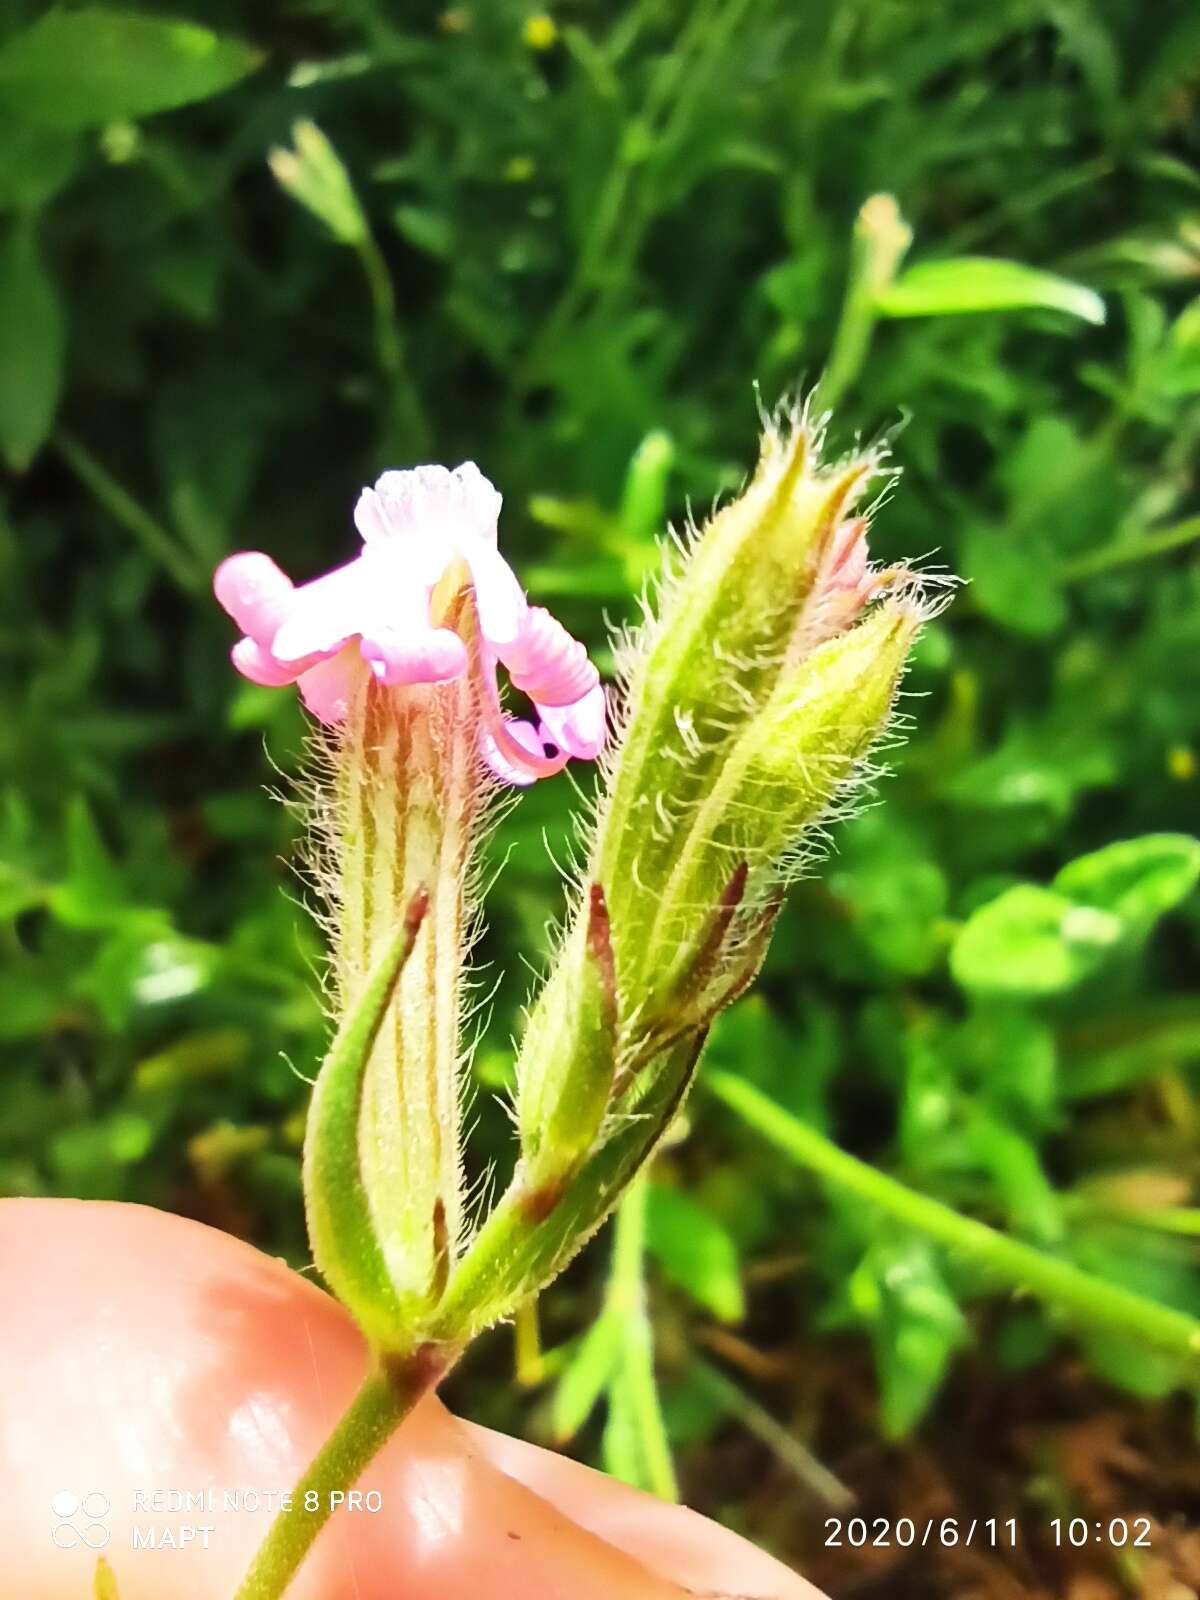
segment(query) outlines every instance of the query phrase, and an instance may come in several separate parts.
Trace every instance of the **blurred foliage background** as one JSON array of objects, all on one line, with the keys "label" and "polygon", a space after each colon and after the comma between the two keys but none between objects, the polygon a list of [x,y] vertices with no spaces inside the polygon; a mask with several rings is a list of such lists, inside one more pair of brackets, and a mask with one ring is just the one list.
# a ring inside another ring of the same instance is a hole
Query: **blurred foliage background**
[{"label": "blurred foliage background", "polygon": [[[620,1216],[529,1320],[480,1344],[449,1388],[459,1408],[685,1498],[775,1547],[841,1596],[1200,1593],[1196,1366],[1089,1305],[1087,1283],[1118,1284],[1150,1307],[1200,1315],[1200,1018],[1195,823],[1200,774],[1200,529],[1200,11],[1186,0],[804,0],[566,0],[551,15],[505,0],[459,6],[210,3],[191,21],[147,11],[37,7],[0,5],[0,449],[8,470],[0,503],[3,801],[0,817],[0,1193],[133,1198],[203,1217],[304,1263],[298,1163],[306,1085],[324,1035],[312,973],[321,953],[289,869],[294,820],[273,798],[300,762],[304,727],[293,696],[249,687],[226,666],[230,629],[208,594],[209,571],[230,548],[262,547],[301,577],[349,554],[353,497],[386,466],[473,457],[506,493],[502,540],[526,582],[608,661],[604,621],[630,618],[663,530],[737,485],[754,459],[757,406],[824,378],[834,445],[887,432],[902,476],[872,536],[878,559],[925,554],[971,581],[925,639],[909,684],[913,731],[875,808],[840,830],[830,862],[793,897],[761,987],[722,1022],[681,1135]],[[480,1163],[505,1159],[506,1125],[496,1106],[522,998],[561,898],[556,865],[575,798],[563,778],[526,794],[497,839],[474,1133]],[[826,1516],[1018,1518],[1017,1548],[917,1550],[826,1534]],[[1090,1275],[1070,1305],[952,1247],[956,1214]],[[951,1235],[867,1202],[803,1158],[804,1135],[862,1158],[950,1218]],[[1151,1549],[1055,1548],[1053,1518],[1150,1518]],[[753,1085],[774,1140],[714,1090],[721,1070]]]}]

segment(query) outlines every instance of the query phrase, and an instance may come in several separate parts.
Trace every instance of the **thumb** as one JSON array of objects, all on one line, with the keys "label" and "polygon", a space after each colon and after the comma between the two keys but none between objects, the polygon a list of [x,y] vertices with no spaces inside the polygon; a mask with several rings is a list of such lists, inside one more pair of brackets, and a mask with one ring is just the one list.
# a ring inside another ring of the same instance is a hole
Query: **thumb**
[{"label": "thumb", "polygon": [[[0,1272],[13,1308],[0,1329],[0,1482],[0,1570],[21,1600],[87,1600],[102,1550],[122,1600],[229,1600],[284,1495],[290,1490],[354,1393],[367,1361],[362,1339],[342,1309],[305,1279],[236,1239],[196,1223],[138,1206],[55,1200],[0,1201]],[[289,1589],[287,1600],[525,1600],[675,1600],[680,1594],[814,1600],[817,1591],[742,1540],[686,1509],[662,1504],[554,1454],[458,1421],[432,1396],[420,1405],[361,1477],[357,1495],[332,1516]]]}]

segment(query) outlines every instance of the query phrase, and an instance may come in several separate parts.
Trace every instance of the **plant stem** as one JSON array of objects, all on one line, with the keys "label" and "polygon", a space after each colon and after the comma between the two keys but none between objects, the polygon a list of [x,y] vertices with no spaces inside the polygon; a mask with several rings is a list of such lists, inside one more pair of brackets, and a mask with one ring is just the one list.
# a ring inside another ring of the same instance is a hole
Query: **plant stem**
[{"label": "plant stem", "polygon": [[294,1490],[289,1505],[276,1518],[233,1600],[279,1600],[331,1513],[331,1494],[349,1489],[429,1387],[433,1373],[415,1361],[392,1371],[375,1365]]},{"label": "plant stem", "polygon": [[533,1298],[519,1306],[514,1315],[515,1374],[517,1383],[526,1388],[538,1387],[545,1379],[545,1364],[541,1343],[537,1299]]},{"label": "plant stem", "polygon": [[373,235],[368,233],[354,245],[370,293],[374,320],[376,353],[380,370],[388,388],[392,427],[397,437],[388,441],[415,458],[423,457],[429,444],[429,431],[410,372],[396,314],[395,293],[385,260]]},{"label": "plant stem", "polygon": [[1127,565],[1168,553],[1200,539],[1200,516],[1188,518],[1164,528],[1154,530],[1136,538],[1125,537],[1061,564],[1057,576],[1060,584],[1070,583]]},{"label": "plant stem", "polygon": [[704,1080],[716,1096],[799,1165],[811,1170],[840,1191],[860,1198],[942,1244],[990,1276],[1039,1297],[1083,1326],[1102,1326],[1140,1344],[1148,1343],[1194,1370],[1200,1370],[1200,1320],[1099,1277],[996,1230],[910,1188],[847,1153],[740,1078],[723,1071],[709,1071]]},{"label": "plant stem", "polygon": [[809,1494],[832,1510],[846,1512],[854,1503],[855,1495],[784,1426],[765,1408],[717,1369],[697,1356],[691,1364],[690,1373],[708,1393],[753,1436],[768,1447],[792,1473]]},{"label": "plant stem", "polygon": [[59,454],[100,505],[136,538],[146,552],[188,593],[197,593],[204,588],[204,577],[165,526],[144,509],[79,440],[61,428],[56,432],[54,442]]}]

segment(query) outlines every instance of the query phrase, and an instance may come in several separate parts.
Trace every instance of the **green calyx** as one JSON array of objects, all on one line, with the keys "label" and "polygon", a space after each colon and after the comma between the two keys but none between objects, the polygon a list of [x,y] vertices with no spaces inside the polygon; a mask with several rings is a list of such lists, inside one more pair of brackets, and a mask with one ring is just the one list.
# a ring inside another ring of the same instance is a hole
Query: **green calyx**
[{"label": "green calyx", "polygon": [[530,1209],[549,1208],[556,1204],[567,1181],[594,1145],[608,1109],[616,1076],[619,1022],[616,977],[607,904],[600,884],[592,884],[570,948],[563,953],[562,1005],[537,1008],[531,1021],[521,1058],[525,1078],[519,1098],[519,1126]]},{"label": "green calyx", "polygon": [[804,857],[804,832],[851,790],[862,760],[886,726],[909,649],[921,619],[918,609],[902,600],[885,604],[847,633],[824,644],[781,676],[769,698],[731,745],[712,786],[692,811],[676,845],[645,949],[646,980],[660,992],[690,966],[707,921],[697,909],[717,905],[734,861],[747,864],[747,903],[755,906]]}]

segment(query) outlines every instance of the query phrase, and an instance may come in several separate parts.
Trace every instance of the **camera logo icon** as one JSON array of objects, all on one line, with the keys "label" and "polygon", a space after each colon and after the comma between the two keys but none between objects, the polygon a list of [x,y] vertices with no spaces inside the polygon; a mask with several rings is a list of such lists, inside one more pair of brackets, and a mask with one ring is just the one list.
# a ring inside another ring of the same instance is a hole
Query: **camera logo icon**
[{"label": "camera logo icon", "polygon": [[93,1490],[79,1496],[68,1490],[61,1490],[52,1497],[50,1504],[54,1519],[51,1535],[52,1542],[60,1549],[71,1549],[82,1546],[98,1551],[107,1547],[111,1537],[111,1530],[107,1522],[111,1509],[111,1501],[103,1491]]}]

